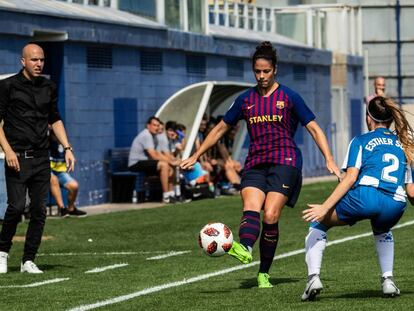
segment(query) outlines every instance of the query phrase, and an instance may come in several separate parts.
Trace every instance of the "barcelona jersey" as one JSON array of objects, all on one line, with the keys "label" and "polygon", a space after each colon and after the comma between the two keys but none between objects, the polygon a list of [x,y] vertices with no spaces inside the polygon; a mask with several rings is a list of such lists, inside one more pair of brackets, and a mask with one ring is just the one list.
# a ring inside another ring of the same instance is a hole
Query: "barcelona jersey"
[{"label": "barcelona jersey", "polygon": [[235,125],[239,120],[244,119],[247,124],[248,131],[250,138],[250,143],[248,155],[246,159],[244,168],[247,170],[257,165],[266,163],[292,166],[301,169],[302,167],[302,155],[293,138],[297,129],[299,121],[303,127],[316,118],[315,115],[307,106],[301,96],[286,86],[279,84],[278,88],[269,96],[264,97],[259,94],[257,87],[250,88],[239,96],[236,99],[223,118],[224,122],[230,125]]}]

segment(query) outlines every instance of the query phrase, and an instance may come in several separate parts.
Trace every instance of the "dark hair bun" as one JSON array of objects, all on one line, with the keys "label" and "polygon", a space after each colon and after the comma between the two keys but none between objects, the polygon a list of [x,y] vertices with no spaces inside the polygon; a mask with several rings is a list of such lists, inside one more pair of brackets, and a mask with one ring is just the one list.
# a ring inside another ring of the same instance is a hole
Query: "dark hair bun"
[{"label": "dark hair bun", "polygon": [[270,41],[264,41],[260,43],[261,44],[257,46],[256,49],[257,50],[261,48],[265,48],[268,47],[273,48],[273,47]]},{"label": "dark hair bun", "polygon": [[253,55],[252,60],[253,66],[257,59],[265,59],[271,61],[274,67],[276,67],[277,63],[277,55],[276,50],[273,46],[270,41],[263,41],[256,47],[256,51]]},{"label": "dark hair bun", "polygon": [[379,96],[378,96],[374,98],[368,103],[367,112],[374,121],[379,122],[387,122],[391,120],[392,120],[392,114],[391,110],[387,107],[386,100],[386,98]]}]

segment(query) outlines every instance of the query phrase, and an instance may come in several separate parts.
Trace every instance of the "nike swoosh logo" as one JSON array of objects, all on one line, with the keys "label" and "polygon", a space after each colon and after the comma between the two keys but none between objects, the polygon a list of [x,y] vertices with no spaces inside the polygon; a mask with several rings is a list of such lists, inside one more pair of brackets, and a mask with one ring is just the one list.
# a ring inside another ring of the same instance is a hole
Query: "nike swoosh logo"
[{"label": "nike swoosh logo", "polygon": [[290,187],[290,186],[283,184],[282,183],[282,187],[286,189],[289,189]]},{"label": "nike swoosh logo", "polygon": [[248,110],[249,110],[255,106],[256,105],[250,105],[252,106],[248,106],[247,109]]},{"label": "nike swoosh logo", "polygon": [[307,289],[306,290],[306,294],[309,294],[309,290],[310,290],[313,284],[316,280],[312,280],[310,284],[309,282],[309,285]]}]

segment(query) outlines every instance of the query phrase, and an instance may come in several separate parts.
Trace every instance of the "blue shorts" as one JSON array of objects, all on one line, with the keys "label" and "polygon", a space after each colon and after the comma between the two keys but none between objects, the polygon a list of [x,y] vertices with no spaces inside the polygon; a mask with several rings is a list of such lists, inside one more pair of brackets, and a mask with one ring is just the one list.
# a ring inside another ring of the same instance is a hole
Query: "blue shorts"
[{"label": "blue shorts", "polygon": [[52,170],[52,172],[56,177],[57,175],[58,181],[59,179],[59,184],[64,187],[70,182],[75,180],[69,173],[65,172],[56,172]]},{"label": "blue shorts", "polygon": [[261,164],[243,172],[241,183],[241,188],[250,187],[258,188],[266,194],[269,192],[278,192],[288,197],[288,201],[286,205],[293,207],[295,204],[299,196],[302,184],[302,176],[301,171],[297,168],[292,166],[271,164]]},{"label": "blue shorts", "polygon": [[375,234],[386,233],[396,224],[397,224],[406,208],[406,202],[395,201],[392,196],[384,193],[373,187],[367,186],[358,186],[355,188],[350,190],[337,204],[335,208],[339,219],[352,226],[358,221],[365,219],[370,219],[373,230]]}]

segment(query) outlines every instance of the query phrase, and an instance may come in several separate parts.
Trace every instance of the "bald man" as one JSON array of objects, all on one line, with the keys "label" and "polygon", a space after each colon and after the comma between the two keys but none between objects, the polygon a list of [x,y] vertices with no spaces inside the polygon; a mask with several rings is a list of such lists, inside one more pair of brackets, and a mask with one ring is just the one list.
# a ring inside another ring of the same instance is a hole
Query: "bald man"
[{"label": "bald man", "polygon": [[379,96],[385,97],[385,85],[386,87],[385,79],[382,77],[376,77],[373,84],[374,86],[374,94],[372,94],[365,98],[367,99],[365,100],[366,104],[368,104],[370,100],[371,100],[376,97]]},{"label": "bald man", "polygon": [[21,63],[22,68],[19,73],[0,82],[0,122],[4,120],[4,124],[0,131],[0,144],[5,154],[5,172],[8,203],[0,234],[0,273],[6,273],[8,255],[17,226],[24,211],[27,191],[30,198],[30,220],[27,231],[21,265],[21,272],[34,273],[43,273],[34,262],[40,244],[46,217],[46,201],[49,190],[50,176],[48,125],[50,124],[56,136],[65,149],[65,159],[69,171],[74,170],[75,158],[67,138],[65,129],[60,116],[57,105],[58,98],[56,85],[51,81],[41,76],[45,60],[44,53],[41,47],[35,44],[27,44],[22,51]]}]

